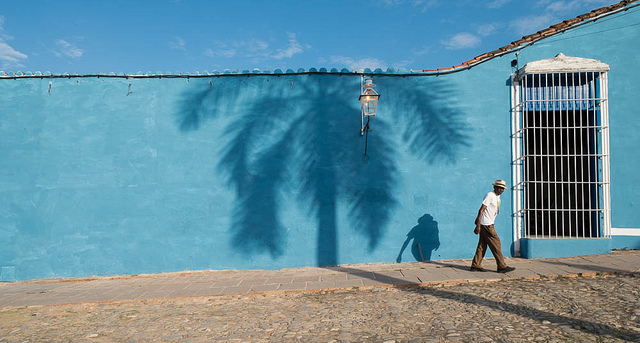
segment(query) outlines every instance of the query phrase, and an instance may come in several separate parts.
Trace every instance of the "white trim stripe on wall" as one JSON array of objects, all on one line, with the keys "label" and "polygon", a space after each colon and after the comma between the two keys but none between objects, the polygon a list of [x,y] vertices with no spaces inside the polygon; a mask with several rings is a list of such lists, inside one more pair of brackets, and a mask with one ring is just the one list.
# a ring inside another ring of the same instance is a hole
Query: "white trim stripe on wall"
[{"label": "white trim stripe on wall", "polygon": [[611,228],[612,232],[611,232],[613,236],[640,236],[640,228]]}]

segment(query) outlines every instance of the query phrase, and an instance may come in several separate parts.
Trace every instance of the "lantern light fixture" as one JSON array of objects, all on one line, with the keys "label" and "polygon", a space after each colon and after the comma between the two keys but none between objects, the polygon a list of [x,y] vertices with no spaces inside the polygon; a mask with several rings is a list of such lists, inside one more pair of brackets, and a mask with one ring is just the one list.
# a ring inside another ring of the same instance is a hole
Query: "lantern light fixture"
[{"label": "lantern light fixture", "polygon": [[[372,77],[367,77],[361,76],[361,93],[359,99],[361,106],[361,135],[364,135],[365,131],[368,131],[370,118],[376,116],[377,106],[378,100],[380,96],[373,88],[377,86],[372,82]],[[365,116],[367,120],[365,125]]]}]

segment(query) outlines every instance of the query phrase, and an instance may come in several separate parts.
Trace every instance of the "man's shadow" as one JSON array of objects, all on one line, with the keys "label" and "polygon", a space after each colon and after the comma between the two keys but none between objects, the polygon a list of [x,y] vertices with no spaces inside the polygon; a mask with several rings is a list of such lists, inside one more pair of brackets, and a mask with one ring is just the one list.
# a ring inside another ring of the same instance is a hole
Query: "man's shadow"
[{"label": "man's shadow", "polygon": [[402,256],[405,249],[412,239],[411,251],[416,261],[430,261],[431,259],[432,252],[438,249],[440,245],[438,223],[434,221],[432,216],[428,214],[424,214],[421,218],[418,219],[418,224],[410,230],[396,260],[398,263],[402,262]]}]

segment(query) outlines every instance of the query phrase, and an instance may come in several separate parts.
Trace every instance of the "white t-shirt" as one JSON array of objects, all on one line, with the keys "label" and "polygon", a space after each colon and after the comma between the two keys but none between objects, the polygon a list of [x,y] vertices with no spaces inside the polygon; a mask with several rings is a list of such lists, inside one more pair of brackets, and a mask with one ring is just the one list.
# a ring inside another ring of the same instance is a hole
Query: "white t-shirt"
[{"label": "white t-shirt", "polygon": [[486,208],[482,215],[480,223],[482,225],[493,225],[496,217],[499,212],[500,204],[500,196],[496,194],[493,191],[488,193],[484,198],[482,204],[486,206]]}]

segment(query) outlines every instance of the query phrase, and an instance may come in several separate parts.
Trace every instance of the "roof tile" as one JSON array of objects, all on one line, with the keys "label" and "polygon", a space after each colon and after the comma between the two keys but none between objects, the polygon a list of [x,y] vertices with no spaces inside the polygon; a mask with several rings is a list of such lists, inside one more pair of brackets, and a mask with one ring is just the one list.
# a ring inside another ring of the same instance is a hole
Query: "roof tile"
[{"label": "roof tile", "polygon": [[482,62],[526,44],[527,43],[536,41],[540,39],[545,38],[566,30],[581,22],[622,8],[632,3],[640,1],[640,0],[623,0],[618,3],[593,10],[589,12],[553,25],[547,28],[530,35],[525,36],[518,40],[511,42],[510,44],[489,52],[482,54],[460,64],[450,68],[445,68],[418,70],[415,72],[434,72],[445,71],[465,67],[469,67]]}]

